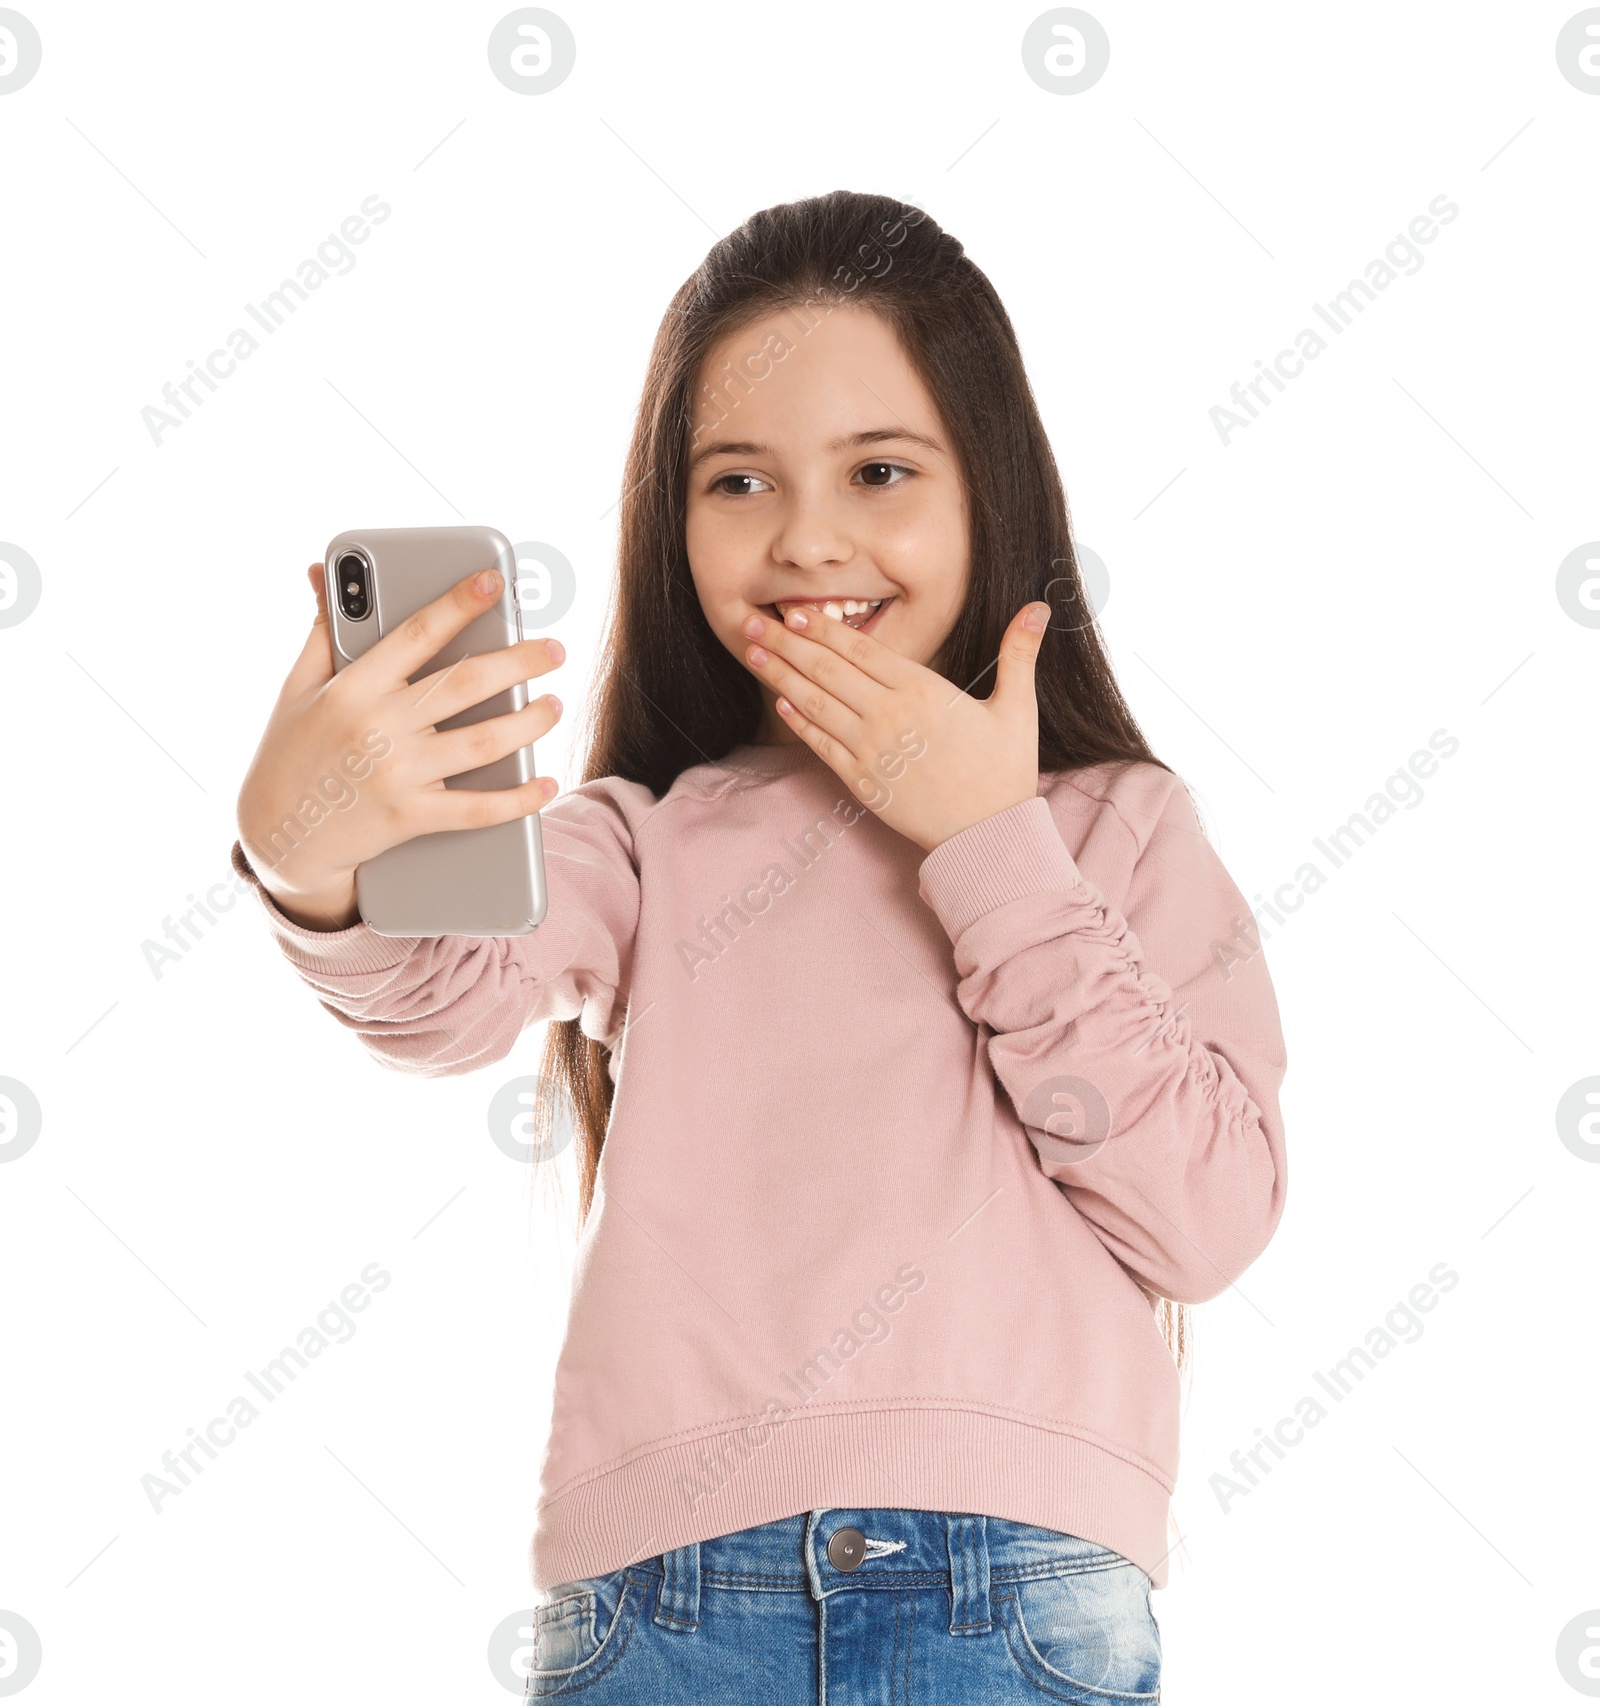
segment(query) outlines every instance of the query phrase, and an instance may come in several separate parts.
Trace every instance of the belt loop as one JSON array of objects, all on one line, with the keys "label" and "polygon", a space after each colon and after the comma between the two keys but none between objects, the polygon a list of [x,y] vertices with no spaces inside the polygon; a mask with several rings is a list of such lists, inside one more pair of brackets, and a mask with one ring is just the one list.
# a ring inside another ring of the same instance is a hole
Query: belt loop
[{"label": "belt loop", "polygon": [[990,1564],[986,1534],[986,1518],[981,1515],[950,1514],[946,1516],[952,1604],[950,1632],[956,1635],[988,1634],[993,1626],[990,1593]]},{"label": "belt loop", "polygon": [[699,1628],[700,1568],[700,1543],[696,1541],[662,1554],[663,1575],[653,1621],[662,1627],[691,1633]]}]

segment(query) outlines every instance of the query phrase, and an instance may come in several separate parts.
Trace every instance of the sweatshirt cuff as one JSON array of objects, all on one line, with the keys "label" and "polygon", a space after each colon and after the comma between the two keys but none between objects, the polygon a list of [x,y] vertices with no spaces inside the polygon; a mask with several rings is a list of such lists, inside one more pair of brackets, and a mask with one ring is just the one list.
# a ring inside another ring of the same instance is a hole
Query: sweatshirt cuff
[{"label": "sweatshirt cuff", "polygon": [[266,913],[271,928],[286,953],[297,966],[340,975],[388,970],[406,961],[421,939],[381,936],[363,920],[338,931],[320,931],[298,924],[282,912],[258,877],[236,839],[229,858],[235,872],[251,885]]},{"label": "sweatshirt cuff", "polygon": [[919,892],[954,941],[986,913],[1024,895],[1041,892],[1087,896],[1086,882],[1060,836],[1047,797],[1039,795],[994,814],[947,839],[926,856],[919,868]]}]

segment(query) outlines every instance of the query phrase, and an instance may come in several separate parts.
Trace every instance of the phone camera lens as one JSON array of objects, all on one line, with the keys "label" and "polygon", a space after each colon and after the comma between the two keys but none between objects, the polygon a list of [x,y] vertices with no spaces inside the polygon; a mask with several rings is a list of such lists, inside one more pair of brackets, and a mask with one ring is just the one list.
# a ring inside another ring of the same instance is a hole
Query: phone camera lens
[{"label": "phone camera lens", "polygon": [[369,568],[364,557],[354,552],[342,555],[337,565],[339,607],[345,617],[351,620],[362,620],[370,614],[371,604]]}]

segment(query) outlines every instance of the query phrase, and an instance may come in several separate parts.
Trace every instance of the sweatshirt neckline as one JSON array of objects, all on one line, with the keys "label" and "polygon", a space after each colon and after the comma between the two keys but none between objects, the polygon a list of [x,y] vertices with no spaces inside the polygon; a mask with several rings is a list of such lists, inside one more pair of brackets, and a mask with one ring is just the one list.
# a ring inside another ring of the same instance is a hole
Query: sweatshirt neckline
[{"label": "sweatshirt neckline", "polygon": [[788,774],[803,768],[808,761],[821,762],[803,740],[792,743],[746,744],[736,747],[721,760],[723,764],[738,769],[770,775]]}]

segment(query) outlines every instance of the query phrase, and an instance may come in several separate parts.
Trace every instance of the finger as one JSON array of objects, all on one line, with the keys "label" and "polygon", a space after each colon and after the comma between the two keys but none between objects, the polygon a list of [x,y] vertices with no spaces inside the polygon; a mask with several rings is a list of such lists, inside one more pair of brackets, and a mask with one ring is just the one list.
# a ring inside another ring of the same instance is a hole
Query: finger
[{"label": "finger", "polygon": [[492,607],[500,595],[504,579],[498,570],[491,568],[463,578],[438,598],[426,604],[385,635],[349,666],[348,672],[376,682],[390,691],[400,688],[472,620]]},{"label": "finger", "polygon": [[512,788],[477,790],[439,788],[425,791],[415,797],[411,809],[416,834],[484,827],[535,814],[555,795],[558,786],[553,778],[541,777]]},{"label": "finger", "polygon": [[289,682],[295,689],[312,689],[330,680],[335,672],[324,582],[323,567],[320,563],[309,566],[307,573],[316,598],[317,612],[303,648],[290,672]]},{"label": "finger", "polygon": [[824,612],[797,605],[791,608],[784,624],[773,624],[787,635],[799,634],[847,660],[866,676],[884,686],[894,686],[903,683],[907,676],[907,659],[875,638]]},{"label": "finger", "polygon": [[[994,699],[997,708],[1036,708],[1035,667],[1049,619],[1050,608],[1047,603],[1036,601],[1024,607],[1007,626],[1000,643]],[[1030,626],[1031,620],[1038,620],[1037,628]]]},{"label": "finger", "polygon": [[[764,623],[762,636],[747,647],[745,662],[763,672],[765,667],[752,661],[751,650],[764,650],[819,686],[859,715],[864,715],[875,697],[883,692],[884,684],[864,673],[844,653],[769,620]],[[816,612],[807,612],[813,622],[819,620]]]},{"label": "finger", "polygon": [[418,773],[424,783],[459,775],[514,753],[547,734],[561,715],[560,702],[550,695],[535,700],[520,710],[493,717],[460,728],[439,732],[424,739],[422,767]]},{"label": "finger", "polygon": [[504,649],[474,655],[420,679],[405,697],[421,714],[418,726],[437,724],[513,686],[526,683],[558,666],[565,658],[564,648],[553,637],[524,640]]},{"label": "finger", "polygon": [[871,792],[870,784],[864,787],[861,777],[862,766],[855,753],[819,724],[804,716],[786,695],[779,695],[777,707],[786,724],[838,775],[859,792]]},{"label": "finger", "polygon": [[862,716],[814,679],[798,670],[786,658],[769,652],[764,663],[752,666],[763,681],[788,700],[800,717],[845,746],[851,746],[862,725]]}]

